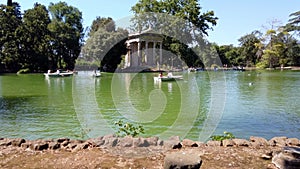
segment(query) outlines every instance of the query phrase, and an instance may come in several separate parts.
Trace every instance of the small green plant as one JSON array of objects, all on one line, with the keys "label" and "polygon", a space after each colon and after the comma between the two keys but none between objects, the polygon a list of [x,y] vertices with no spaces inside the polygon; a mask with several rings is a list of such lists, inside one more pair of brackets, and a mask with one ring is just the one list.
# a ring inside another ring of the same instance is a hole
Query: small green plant
[{"label": "small green plant", "polygon": [[125,123],[121,120],[115,122],[115,126],[119,129],[118,130],[116,133],[117,135],[122,137],[127,136],[131,136],[135,137],[139,135],[139,134],[143,134],[144,133],[144,129],[143,126],[139,125],[135,125],[131,123]]},{"label": "small green plant", "polygon": [[214,135],[210,137],[213,141],[220,141],[228,139],[233,139],[236,137],[231,133],[226,131],[225,130],[223,135]]}]

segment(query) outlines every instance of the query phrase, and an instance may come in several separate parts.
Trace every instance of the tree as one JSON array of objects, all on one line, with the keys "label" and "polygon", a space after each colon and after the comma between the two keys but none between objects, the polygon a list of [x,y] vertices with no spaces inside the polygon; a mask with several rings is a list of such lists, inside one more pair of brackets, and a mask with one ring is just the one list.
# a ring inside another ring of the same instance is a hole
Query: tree
[{"label": "tree", "polygon": [[196,62],[200,65],[199,61],[199,57],[196,58],[194,57],[200,54],[195,55],[195,54],[186,55],[192,51],[189,46],[193,45],[198,44],[203,41],[203,35],[208,35],[207,30],[212,29],[211,27],[216,25],[217,17],[215,17],[213,11],[209,11],[205,13],[201,13],[201,8],[197,0],[163,0],[159,1],[155,0],[140,0],[136,5],[132,7],[132,11],[134,12],[135,16],[133,19],[134,23],[132,26],[134,31],[142,31],[150,28],[165,35],[164,37],[163,46],[165,50],[170,51],[180,57],[189,66],[194,66]]},{"label": "tree", "polygon": [[227,51],[226,50],[225,57],[228,62],[227,65],[230,66],[236,66],[240,65],[240,61],[239,63],[238,61],[240,54],[240,52],[239,47],[235,47],[231,45],[230,44],[230,49],[231,50]]},{"label": "tree", "polygon": [[290,32],[293,31],[297,32],[299,36],[300,34],[300,11],[298,11],[293,13],[292,13],[288,16],[292,17],[290,18],[288,24],[285,25],[286,30]]},{"label": "tree", "polygon": [[93,34],[99,30],[100,28],[105,30],[109,32],[114,32],[116,29],[115,23],[111,17],[106,18],[102,17],[97,17],[93,22],[89,32],[88,34],[90,37],[94,35]]},{"label": "tree", "polygon": [[216,21],[218,18],[214,16],[214,11],[209,11],[205,13],[201,14],[201,8],[197,0],[164,0],[160,1],[154,0],[141,0],[135,5],[131,9],[137,17],[142,16],[142,17],[137,24],[142,24],[144,25],[139,25],[141,29],[146,29],[150,26],[153,28],[158,26],[158,24],[162,24],[161,22],[157,22],[155,15],[150,16],[141,15],[147,13],[147,15],[151,12],[154,13],[163,13],[177,17],[187,21],[185,24],[185,28],[187,28],[187,30],[208,35],[207,30],[211,29],[211,25],[214,26],[216,25]]},{"label": "tree", "polygon": [[0,68],[2,71],[15,72],[19,70],[20,66],[18,63],[18,59],[19,59],[21,54],[19,46],[20,46],[20,42],[17,35],[17,32],[19,28],[22,23],[22,19],[19,4],[15,2],[8,1],[7,5],[1,5],[0,8],[0,62]]},{"label": "tree", "polygon": [[119,28],[116,31],[114,21],[110,18],[105,18],[97,17],[93,22],[89,34],[90,35],[85,44],[82,50],[82,54],[85,59],[90,61],[94,61],[94,60],[98,61],[100,65],[100,69],[103,71],[114,72],[118,65],[121,61],[121,56],[126,54],[127,50],[125,44],[126,39],[127,41],[128,33],[126,30]]},{"label": "tree", "polygon": [[258,49],[256,45],[258,43],[260,43],[260,41],[259,37],[261,33],[259,31],[255,31],[251,33],[241,37],[238,41],[240,42],[240,55],[242,63],[239,64],[243,65],[247,67],[249,66],[253,66],[256,64],[257,56]]},{"label": "tree", "polygon": [[30,9],[24,12],[23,23],[18,33],[22,44],[22,57],[19,62],[21,63],[22,69],[28,68],[30,72],[45,72],[48,68],[48,57],[50,57],[50,32],[47,28],[50,22],[50,17],[49,19],[48,11],[45,6],[36,3],[33,9]]},{"label": "tree", "polygon": [[235,59],[237,58],[239,54],[237,52],[236,47],[235,49],[233,45],[225,45],[219,46],[216,44],[213,45],[213,46],[216,50],[220,59],[224,66],[225,65],[229,66],[232,65],[236,65]]},{"label": "tree", "polygon": [[80,54],[84,33],[83,35],[82,17],[82,13],[76,8],[68,5],[64,2],[60,2],[56,4],[51,3],[48,8],[51,15],[51,22],[48,27],[51,33],[52,40],[51,42],[52,46],[53,54],[50,61],[52,63],[51,67],[52,69],[61,68],[69,69],[73,70],[75,65],[75,61]]}]

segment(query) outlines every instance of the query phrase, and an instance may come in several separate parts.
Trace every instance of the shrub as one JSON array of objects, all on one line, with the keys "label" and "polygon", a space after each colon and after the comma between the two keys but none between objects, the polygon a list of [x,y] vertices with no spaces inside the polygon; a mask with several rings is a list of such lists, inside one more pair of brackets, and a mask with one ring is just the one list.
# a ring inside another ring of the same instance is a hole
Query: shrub
[{"label": "shrub", "polygon": [[120,120],[116,122],[115,123],[115,124],[118,129],[118,131],[116,133],[117,135],[122,137],[127,136],[131,136],[135,137],[139,135],[144,133],[144,128],[140,125],[135,125],[131,123],[125,123],[121,120]]},{"label": "shrub", "polygon": [[228,139],[232,139],[236,137],[231,133],[226,131],[225,130],[223,135],[214,135],[210,137],[213,141],[220,141]]}]

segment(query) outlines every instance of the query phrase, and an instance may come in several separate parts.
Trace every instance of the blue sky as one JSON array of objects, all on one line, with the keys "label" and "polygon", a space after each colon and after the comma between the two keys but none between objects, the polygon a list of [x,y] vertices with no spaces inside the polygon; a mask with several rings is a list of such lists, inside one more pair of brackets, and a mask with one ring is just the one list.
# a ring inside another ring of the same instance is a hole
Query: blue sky
[{"label": "blue sky", "polygon": [[[214,27],[214,31],[210,31],[208,39],[213,42],[215,42],[220,45],[231,44],[238,45],[238,39],[242,36],[256,30],[266,31],[265,30],[262,25],[269,26],[268,22],[277,19],[283,24],[287,23],[290,13],[300,11],[300,0],[200,0],[200,5],[203,11],[213,10],[218,18],[219,18],[217,26]],[[77,7],[83,14],[84,26],[90,26],[92,22],[97,16],[106,17],[111,17],[117,21],[132,15],[130,11],[131,7],[139,1],[137,0],[69,0],[65,0],[68,4]],[[18,0],[22,10],[32,8],[35,1],[22,0]],[[44,5],[48,6],[50,2],[59,2],[59,0],[39,0],[38,2]],[[6,3],[6,0],[3,0],[2,3]]]}]

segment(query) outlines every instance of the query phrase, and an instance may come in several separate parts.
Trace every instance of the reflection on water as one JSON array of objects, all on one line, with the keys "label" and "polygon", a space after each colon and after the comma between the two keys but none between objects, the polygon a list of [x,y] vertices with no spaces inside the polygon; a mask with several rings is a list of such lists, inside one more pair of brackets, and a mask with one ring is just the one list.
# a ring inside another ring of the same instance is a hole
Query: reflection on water
[{"label": "reflection on water", "polygon": [[168,83],[168,92],[172,93],[172,83]]},{"label": "reflection on water", "polygon": [[30,139],[68,137],[73,138],[84,138],[91,137],[114,132],[113,122],[121,119],[128,122],[137,122],[142,124],[146,131],[145,136],[155,135],[162,136],[178,135],[184,133],[187,138],[198,139],[199,133],[203,129],[204,122],[213,106],[223,106],[221,105],[212,105],[212,99],[218,100],[218,93],[226,92],[226,100],[223,114],[215,134],[221,134],[225,131],[232,132],[235,136],[246,138],[252,135],[270,138],[276,136],[300,137],[300,105],[298,101],[300,97],[300,72],[288,71],[284,72],[252,71],[250,72],[225,72],[226,78],[226,91],[218,91],[211,88],[218,89],[218,72],[201,72],[188,74],[184,73],[184,80],[176,82],[164,82],[154,83],[153,78],[156,74],[147,73],[143,74],[115,74],[105,73],[99,78],[93,78],[89,72],[80,72],[75,77],[55,78],[46,78],[42,75],[10,75],[0,76],[0,129],[1,137],[21,137]]}]

